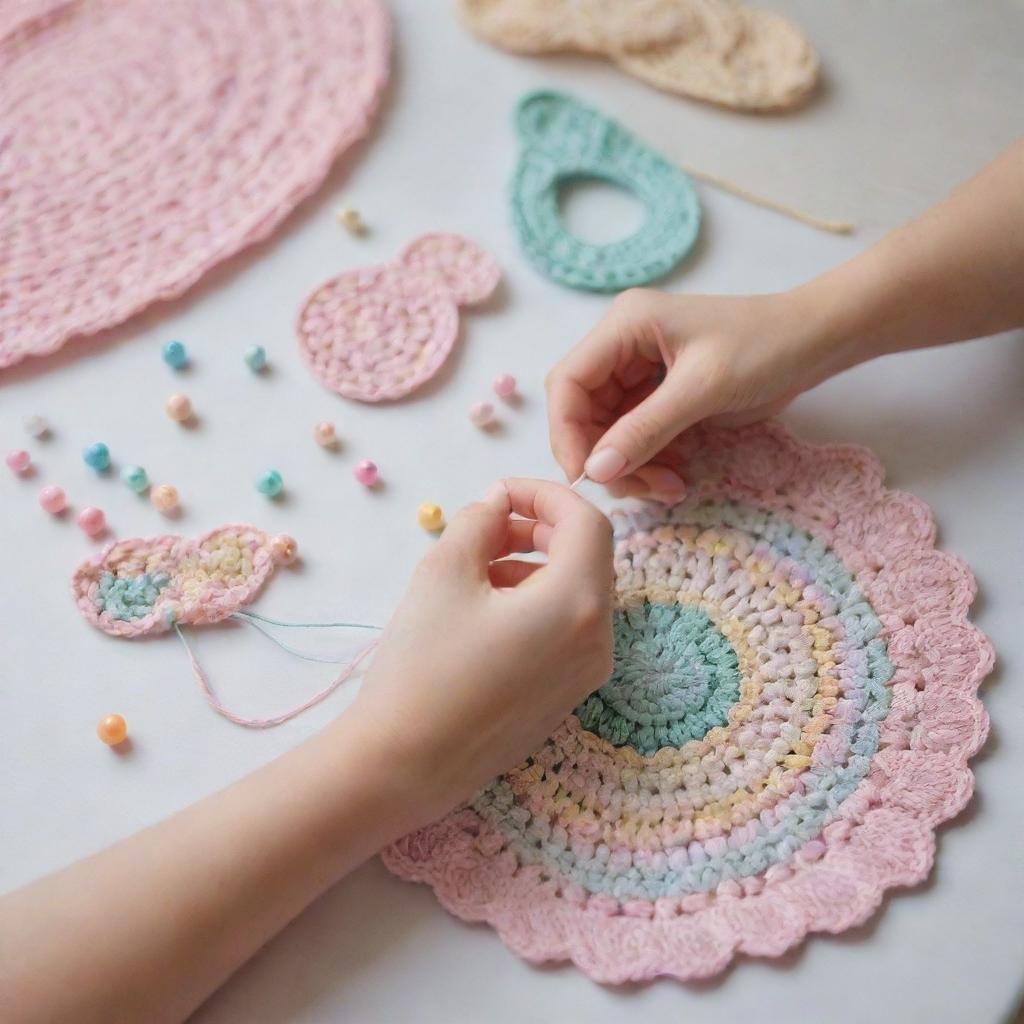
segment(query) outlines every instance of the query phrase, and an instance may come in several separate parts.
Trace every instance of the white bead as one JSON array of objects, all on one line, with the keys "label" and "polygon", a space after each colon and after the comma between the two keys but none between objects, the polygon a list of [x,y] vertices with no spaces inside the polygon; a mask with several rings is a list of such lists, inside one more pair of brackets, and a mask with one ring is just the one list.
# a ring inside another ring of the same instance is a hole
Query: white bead
[{"label": "white bead", "polygon": [[44,417],[37,415],[32,415],[27,418],[24,423],[25,428],[28,434],[36,438],[42,438],[49,433],[49,425],[47,421]]}]

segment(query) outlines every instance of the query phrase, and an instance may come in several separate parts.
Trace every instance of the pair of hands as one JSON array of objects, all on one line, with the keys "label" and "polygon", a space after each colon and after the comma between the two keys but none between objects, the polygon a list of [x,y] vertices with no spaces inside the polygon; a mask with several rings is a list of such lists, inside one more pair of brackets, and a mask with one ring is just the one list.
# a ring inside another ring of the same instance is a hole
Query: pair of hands
[{"label": "pair of hands", "polygon": [[[405,597],[387,629],[353,710],[396,758],[423,821],[441,814],[536,748],[585,696],[601,685],[611,672],[612,559],[610,523],[594,506],[561,484],[513,479],[496,484],[484,499],[459,513],[415,573]],[[791,342],[795,330],[769,296],[738,299],[685,298],[634,290],[619,297],[596,328],[548,377],[551,448],[569,479],[583,470],[613,493],[677,501],[685,487],[677,472],[658,461],[671,439],[702,418],[739,423],[769,415],[814,380],[811,368]],[[543,565],[506,556],[533,550],[548,557]]]}]

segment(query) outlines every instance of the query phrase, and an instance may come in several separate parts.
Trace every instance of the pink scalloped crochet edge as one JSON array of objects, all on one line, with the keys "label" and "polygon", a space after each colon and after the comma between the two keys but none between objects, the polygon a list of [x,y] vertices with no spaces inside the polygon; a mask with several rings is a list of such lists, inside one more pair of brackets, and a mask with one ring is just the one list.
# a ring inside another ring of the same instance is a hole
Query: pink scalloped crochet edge
[{"label": "pink scalloped crochet edge", "polygon": [[[858,580],[881,619],[896,672],[890,684],[893,702],[869,773],[826,830],[827,850],[819,860],[772,867],[759,891],[749,895],[724,882],[717,892],[685,896],[682,914],[656,904],[636,908],[637,916],[611,912],[600,899],[555,897],[556,884],[535,867],[520,867],[512,854],[487,855],[501,849],[501,839],[470,810],[463,810],[398,842],[381,855],[386,866],[399,877],[432,885],[441,904],[461,920],[490,923],[509,947],[530,962],[570,961],[597,982],[616,984],[668,976],[684,981],[709,977],[723,970],[737,954],[776,958],[815,932],[838,933],[865,922],[878,908],[889,888],[916,885],[928,875],[935,857],[934,827],[961,812],[974,790],[968,761],[984,743],[989,721],[976,691],[995,661],[990,642],[966,617],[977,588],[964,561],[935,549],[935,526],[928,506],[910,494],[884,489],[882,466],[871,452],[856,446],[813,446],[801,442],[775,422],[733,431],[702,429],[690,432],[676,444],[682,471],[695,498],[734,498],[778,513],[826,539]],[[914,730],[899,729],[906,716],[918,719]]]}]

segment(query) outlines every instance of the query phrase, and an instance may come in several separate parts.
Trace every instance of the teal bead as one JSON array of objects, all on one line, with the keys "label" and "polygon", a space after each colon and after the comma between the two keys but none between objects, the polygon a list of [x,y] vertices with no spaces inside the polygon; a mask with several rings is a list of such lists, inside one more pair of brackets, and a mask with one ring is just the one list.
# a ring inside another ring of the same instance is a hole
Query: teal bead
[{"label": "teal bead", "polygon": [[107,445],[101,442],[97,442],[86,448],[83,453],[83,458],[86,464],[99,472],[101,472],[109,468],[110,464],[110,453]]},{"label": "teal bead", "polygon": [[140,466],[126,466],[121,473],[121,481],[136,493],[142,493],[149,485],[149,479],[146,470]]},{"label": "teal bead", "polygon": [[244,359],[249,369],[254,372],[258,372],[264,369],[267,364],[267,355],[265,349],[261,346],[251,346],[244,354]]},{"label": "teal bead", "polygon": [[163,346],[162,353],[162,357],[166,364],[175,369],[182,369],[188,364],[188,357],[186,349],[183,343],[177,340],[168,342]]},{"label": "teal bead", "polygon": [[284,486],[283,479],[280,473],[275,470],[269,470],[257,479],[255,486],[258,491],[268,497],[273,498],[281,494]]}]

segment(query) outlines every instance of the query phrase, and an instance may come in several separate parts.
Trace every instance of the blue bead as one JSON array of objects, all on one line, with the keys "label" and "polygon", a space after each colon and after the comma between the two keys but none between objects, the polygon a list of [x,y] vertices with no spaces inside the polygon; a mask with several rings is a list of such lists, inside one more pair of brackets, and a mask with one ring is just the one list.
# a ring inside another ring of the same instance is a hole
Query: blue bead
[{"label": "blue bead", "polygon": [[162,352],[162,356],[165,363],[175,369],[180,369],[186,366],[188,362],[188,357],[186,349],[183,343],[179,341],[169,341],[163,347]]},{"label": "blue bead", "polygon": [[121,472],[121,480],[133,491],[137,493],[142,493],[149,485],[149,479],[145,469],[139,466],[126,466]]},{"label": "blue bead", "polygon": [[110,466],[110,454],[107,445],[101,442],[97,442],[85,449],[83,453],[83,458],[86,464],[98,471],[104,471]]},{"label": "blue bead", "polygon": [[267,364],[267,357],[265,349],[261,346],[251,346],[244,354],[244,359],[248,367],[254,372],[258,372],[264,369]]},{"label": "blue bead", "polygon": [[277,497],[283,491],[283,479],[280,473],[275,470],[269,470],[256,481],[256,489],[261,493],[271,498]]}]

